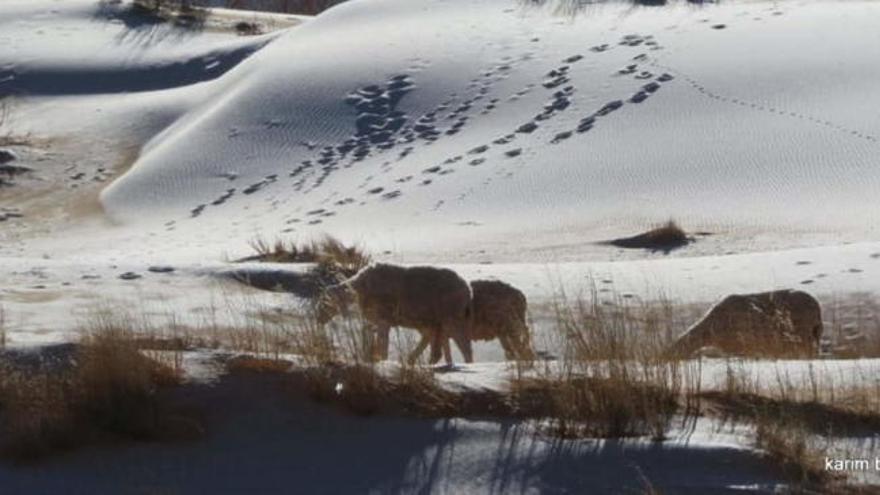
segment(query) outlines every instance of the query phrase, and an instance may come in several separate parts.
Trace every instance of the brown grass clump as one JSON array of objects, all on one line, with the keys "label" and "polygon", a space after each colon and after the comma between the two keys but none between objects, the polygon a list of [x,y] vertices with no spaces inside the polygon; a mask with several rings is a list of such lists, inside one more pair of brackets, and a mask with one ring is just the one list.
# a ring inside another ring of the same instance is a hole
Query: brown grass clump
[{"label": "brown grass clump", "polygon": [[259,373],[283,373],[289,371],[292,365],[290,361],[282,359],[274,359],[249,356],[240,356],[229,361],[226,365],[228,371],[232,373],[240,373],[244,372]]},{"label": "brown grass clump", "polygon": [[437,417],[462,414],[462,398],[440,387],[431,368],[418,364],[412,364],[405,359],[414,343],[400,342],[401,348],[397,350],[398,362],[383,367],[372,360],[369,351],[373,344],[374,333],[365,329],[363,320],[349,316],[341,319],[338,325],[320,325],[313,315],[300,321],[290,331],[293,352],[303,360],[302,367],[294,370],[303,380],[309,396],[316,400],[337,405],[348,411],[361,415],[396,414]]},{"label": "brown grass clump", "polygon": [[847,371],[848,376],[843,382],[836,382],[831,373],[820,373],[812,363],[808,365],[807,372],[797,379],[789,375],[786,368],[750,375],[728,362],[724,385],[722,389],[700,392],[701,399],[716,409],[713,413],[724,419],[737,420],[744,419],[754,422],[764,416],[772,418],[795,419],[799,427],[811,433],[821,435],[856,435],[869,433],[880,430],[880,386],[870,374],[856,367]]},{"label": "brown grass clump", "polygon": [[261,237],[257,237],[249,242],[250,246],[256,254],[252,256],[236,260],[240,262],[255,261],[281,263],[314,263],[319,261],[319,257],[315,243],[305,244],[300,245],[295,242],[286,242],[279,238],[272,243]]},{"label": "brown grass clump", "polygon": [[537,379],[520,375],[513,377],[511,386],[515,404],[526,416],[547,418],[550,433],[565,437],[601,437],[608,438],[647,435],[659,440],[664,438],[676,415],[687,417],[696,412],[692,392],[699,389],[699,376],[689,363],[664,358],[662,352],[673,333],[671,319],[660,323],[656,309],[637,311],[623,298],[610,305],[600,304],[597,290],[593,288],[592,299],[569,302],[562,296],[556,305],[556,322],[554,326],[559,348],[564,350],[558,366],[538,370]]},{"label": "brown grass clump", "polygon": [[281,263],[317,263],[324,269],[331,267],[350,276],[369,264],[371,260],[371,256],[358,246],[348,246],[332,236],[326,236],[321,239],[306,243],[286,242],[281,239],[276,239],[273,244],[261,238],[256,238],[250,242],[251,248],[255,251],[256,255],[236,260],[240,262],[249,261],[255,261]]},{"label": "brown grass clump", "polygon": [[549,433],[564,438],[619,438],[649,435],[658,440],[663,439],[673,417],[679,411],[677,391],[620,377],[596,379],[572,377],[564,379],[527,379],[519,381],[513,391],[516,409],[521,417],[550,418]]},{"label": "brown grass clump", "polygon": [[667,253],[673,250],[684,246],[691,242],[693,239],[687,235],[685,231],[676,224],[673,220],[669,220],[668,222],[641,234],[630,237],[615,239],[606,243],[618,247],[636,249],[647,249],[653,251],[662,251]]},{"label": "brown grass clump", "polygon": [[108,320],[98,320],[89,327],[79,344],[70,346],[68,356],[55,366],[19,367],[4,361],[0,375],[0,416],[2,420],[0,432],[0,452],[13,460],[22,461],[34,460],[56,452],[94,443],[125,440],[142,441],[176,439],[197,436],[201,427],[191,419],[180,416],[166,408],[162,400],[162,389],[179,383],[179,372],[145,357],[138,349],[129,329]]},{"label": "brown grass clump", "polygon": [[811,442],[804,428],[801,428],[797,421],[791,418],[786,419],[764,415],[756,421],[755,446],[763,451],[767,458],[779,466],[793,483],[798,490],[829,489],[831,482],[843,481],[824,469],[825,450]]},{"label": "brown grass clump", "polygon": [[382,374],[376,367],[365,364],[306,369],[304,374],[310,396],[317,401],[339,405],[344,409],[359,415],[369,416],[378,414],[407,415],[426,417],[446,417],[458,415],[462,413],[457,406],[459,401],[456,394],[442,388],[437,384],[431,371],[423,370],[401,370],[389,375]]},{"label": "brown grass clump", "polygon": [[[835,383],[829,373],[817,373],[812,363],[805,375],[795,380],[784,368],[775,372],[748,373],[728,362],[725,382],[721,389],[698,393],[705,412],[727,423],[741,423],[753,425],[753,444],[765,453],[767,459],[780,467],[796,488],[795,492],[848,493],[872,493],[859,487],[849,486],[845,473],[828,472],[824,468],[824,460],[833,450],[835,438],[859,436],[870,437],[880,428],[879,386],[872,378],[865,376],[865,383],[851,382],[852,376],[846,384]],[[857,376],[862,376],[862,372],[857,369],[850,372]]]},{"label": "brown grass clump", "polygon": [[797,424],[799,428],[807,432],[820,435],[839,434],[870,434],[880,430],[880,412],[850,410],[845,407],[814,401],[802,401],[779,399],[748,393],[732,393],[717,391],[709,391],[701,393],[701,398],[715,409],[714,413],[722,418],[740,421],[744,420],[759,423],[769,418],[781,418]]}]

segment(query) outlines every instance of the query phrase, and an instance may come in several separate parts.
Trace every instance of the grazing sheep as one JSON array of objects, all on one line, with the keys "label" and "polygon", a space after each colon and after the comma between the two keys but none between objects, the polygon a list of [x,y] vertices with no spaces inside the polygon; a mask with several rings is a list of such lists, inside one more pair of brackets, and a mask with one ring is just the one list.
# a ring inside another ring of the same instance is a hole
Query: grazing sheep
[{"label": "grazing sheep", "polygon": [[725,298],[711,309],[706,315],[675,342],[670,350],[672,354],[685,357],[693,355],[696,351],[709,346],[717,348],[727,354],[761,356],[787,356],[800,357],[817,355],[823,328],[819,303],[814,297],[807,293],[795,290],[781,290],[769,292],[743,295],[732,295]]},{"label": "grazing sheep", "polygon": [[[535,355],[531,345],[531,337],[526,321],[527,300],[524,294],[514,287],[501,281],[479,280],[471,282],[472,306],[469,334],[470,340],[490,341],[498,338],[508,360],[533,360]],[[439,361],[440,352],[437,342],[431,342],[431,363]],[[448,340],[442,343],[444,354],[448,349]]]},{"label": "grazing sheep", "polygon": [[508,360],[533,360],[535,356],[531,344],[530,332],[526,322],[527,299],[522,292],[509,284],[500,281],[484,280],[471,281],[473,315],[470,330],[471,340],[491,340],[497,338],[500,342]]},{"label": "grazing sheep", "polygon": [[432,343],[432,357],[442,347],[448,364],[452,365],[452,358],[447,339],[452,337],[468,364],[473,361],[471,343],[467,334],[471,297],[470,286],[452,270],[430,267],[403,267],[387,264],[375,264],[365,268],[346,281],[327,289],[324,297],[320,298],[317,311],[318,322],[324,324],[340,311],[345,311],[354,298],[362,315],[371,328],[365,328],[364,342],[372,342],[370,331],[375,332],[376,344],[369,350],[374,358],[387,359],[388,351],[388,340],[391,327],[400,326],[416,329],[421,333],[421,340],[409,357],[409,362],[414,362],[427,346]]}]

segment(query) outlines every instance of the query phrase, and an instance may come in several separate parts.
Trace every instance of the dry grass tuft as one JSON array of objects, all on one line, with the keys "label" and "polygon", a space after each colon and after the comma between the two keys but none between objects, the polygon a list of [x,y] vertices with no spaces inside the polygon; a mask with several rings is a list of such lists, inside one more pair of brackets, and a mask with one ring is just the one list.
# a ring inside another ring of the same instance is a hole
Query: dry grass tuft
[{"label": "dry grass tuft", "polygon": [[526,416],[548,418],[550,433],[565,437],[600,437],[607,438],[648,435],[657,440],[664,439],[676,415],[682,415],[686,418],[699,408],[692,402],[699,387],[699,376],[691,363],[666,359],[663,352],[674,333],[671,313],[668,308],[637,307],[625,299],[618,299],[609,306],[601,302],[595,286],[590,298],[568,301],[563,294],[556,303],[555,337],[559,348],[564,350],[558,366],[547,366],[534,377],[518,375],[513,377],[511,387],[515,405]]},{"label": "dry grass tuft", "polygon": [[624,248],[639,249],[647,249],[653,251],[663,251],[668,253],[672,250],[685,246],[692,240],[683,229],[678,226],[673,220],[669,220],[668,222],[641,234],[630,237],[615,239],[607,242],[611,245]]},{"label": "dry grass tuft", "polygon": [[762,416],[756,421],[755,446],[763,451],[766,457],[780,467],[795,486],[795,492],[830,488],[832,482],[843,481],[824,469],[825,450],[811,442],[806,430],[800,427],[796,419],[767,416]]},{"label": "dry grass tuft", "polygon": [[339,405],[343,408],[356,414],[368,416],[380,414],[421,416],[426,417],[445,417],[461,414],[457,407],[458,401],[456,394],[440,387],[435,380],[432,371],[400,370],[390,375],[383,374],[376,367],[365,364],[318,368],[309,368],[304,372],[310,396],[317,401]]},{"label": "dry grass tuft", "polygon": [[[294,353],[302,359],[302,367],[294,371],[303,377],[309,396],[319,401],[334,404],[359,415],[400,414],[436,417],[460,413],[461,398],[439,386],[430,367],[408,363],[405,358],[410,349],[398,349],[399,361],[395,363],[377,364],[370,358],[374,334],[365,328],[362,320],[349,316],[341,319],[337,325],[320,325],[313,316],[301,320],[288,330]],[[405,345],[415,345],[411,341]]]},{"label": "dry grass tuft", "polygon": [[[849,487],[845,474],[825,471],[824,460],[833,450],[836,437],[871,437],[880,427],[879,386],[870,376],[862,384],[849,378],[847,383],[835,383],[829,373],[818,373],[811,362],[805,374],[798,379],[791,376],[786,368],[750,374],[728,362],[725,382],[720,390],[706,391],[699,394],[706,413],[718,418],[723,422],[751,424],[754,428],[753,439],[755,446],[763,451],[769,460],[778,465],[794,485],[795,492],[848,493],[869,493],[857,487]],[[862,372],[855,368],[851,373],[860,377]]]},{"label": "dry grass tuft", "polygon": [[277,359],[263,358],[248,356],[240,356],[229,361],[226,365],[228,371],[232,373],[241,373],[245,372],[258,373],[284,373],[290,370],[292,365],[290,361],[282,359]]},{"label": "dry grass tuft", "polygon": [[335,238],[328,235],[319,240],[299,244],[293,241],[287,242],[281,239],[270,242],[262,238],[257,238],[251,241],[250,245],[256,254],[239,260],[239,262],[248,261],[255,261],[281,263],[317,263],[319,270],[338,272],[348,276],[352,275],[369,264],[372,257],[360,247],[355,245],[347,245]]},{"label": "dry grass tuft", "polygon": [[2,421],[0,432],[0,449],[5,456],[17,461],[30,461],[61,451],[93,443],[124,440],[145,441],[187,438],[200,435],[200,426],[190,418],[183,417],[168,409],[162,401],[161,389],[180,383],[179,371],[146,358],[138,349],[130,329],[109,319],[95,320],[85,331],[81,341],[61,364],[53,366],[20,367],[4,362],[0,382],[0,414]]},{"label": "dry grass tuft", "polygon": [[550,419],[549,433],[564,438],[618,438],[650,435],[653,439],[662,440],[672,420],[679,409],[678,395],[676,390],[620,377],[586,378],[571,377],[561,379],[557,378],[527,379],[518,382],[512,392],[519,416]]},{"label": "dry grass tuft", "polygon": [[281,239],[277,239],[272,243],[261,237],[257,237],[249,242],[250,246],[256,254],[237,261],[255,261],[281,263],[315,263],[319,261],[319,255],[317,247],[315,243],[299,244],[293,241],[287,242]]},{"label": "dry grass tuft", "polygon": [[780,418],[787,421],[794,419],[797,426],[808,433],[823,435],[867,435],[880,430],[880,411],[854,410],[832,404],[815,401],[801,401],[775,398],[751,393],[735,393],[719,391],[708,391],[701,394],[701,399],[715,409],[714,414],[728,420],[739,421],[747,421],[759,423],[767,418]]}]

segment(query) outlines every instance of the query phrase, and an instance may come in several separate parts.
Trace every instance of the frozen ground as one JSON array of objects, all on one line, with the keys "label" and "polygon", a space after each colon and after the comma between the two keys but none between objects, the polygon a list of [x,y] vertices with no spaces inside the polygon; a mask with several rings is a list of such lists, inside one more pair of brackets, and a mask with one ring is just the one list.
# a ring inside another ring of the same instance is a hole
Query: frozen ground
[{"label": "frozen ground", "polygon": [[[219,277],[257,235],[303,239],[327,233],[362,244],[384,261],[449,265],[467,278],[498,277],[524,289],[533,305],[536,332],[541,332],[550,316],[541,310],[562,291],[612,293],[637,300],[664,297],[699,309],[729,293],[795,287],[815,293],[827,308],[842,300],[846,309],[836,322],[862,321],[865,308],[851,301],[873,301],[880,287],[880,225],[876,157],[880,148],[878,68],[880,4],[859,1],[675,3],[656,8],[610,2],[574,9],[576,2],[493,0],[351,0],[314,18],[219,12],[203,23],[167,22],[130,11],[126,2],[7,0],[0,4],[0,96],[14,95],[0,121],[0,147],[16,153],[15,164],[33,169],[0,183],[0,298],[9,346],[27,346],[72,339],[79,323],[97,308],[120,308],[196,326],[221,314],[225,325],[252,318],[256,310],[290,311],[302,303],[290,294],[253,290]],[[427,439],[375,468],[383,474],[361,488],[381,492],[402,488],[435,492],[486,491],[527,491],[576,489],[582,478],[555,481],[565,463],[586,460],[610,481],[635,479],[632,472],[605,469],[628,458],[726,464],[732,455],[746,472],[708,475],[719,486],[773,484],[763,468],[751,468],[750,454],[709,441],[697,449],[675,446],[653,458],[650,447],[558,446],[540,439],[520,444],[517,427],[470,421],[413,421],[409,425]],[[669,254],[615,249],[598,242],[636,233],[672,217],[696,235],[697,241]],[[203,475],[229,472],[208,448],[197,446],[188,468],[183,456],[138,480],[176,480],[186,494]],[[104,456],[88,453],[39,473],[0,471],[12,484],[50,493],[54,483]],[[260,460],[282,468],[283,439],[235,438],[248,453],[269,442]],[[686,488],[669,463],[646,474],[677,492],[705,493],[699,478]],[[257,23],[261,34],[240,37],[234,27],[241,21]],[[497,345],[479,346],[478,360],[499,361]],[[486,456],[510,451],[510,464],[489,465]],[[164,449],[150,447],[131,450],[132,461]],[[333,418],[347,428],[360,428],[361,420]],[[491,380],[494,373],[482,369],[477,378]],[[234,422],[251,414],[237,410]]]}]

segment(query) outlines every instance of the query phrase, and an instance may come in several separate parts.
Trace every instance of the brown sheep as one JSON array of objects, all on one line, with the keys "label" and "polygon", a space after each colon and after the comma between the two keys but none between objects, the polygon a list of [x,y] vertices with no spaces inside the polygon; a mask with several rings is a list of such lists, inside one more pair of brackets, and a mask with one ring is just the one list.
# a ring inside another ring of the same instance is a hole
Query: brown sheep
[{"label": "brown sheep", "polygon": [[754,294],[728,296],[712,308],[706,315],[675,342],[670,350],[673,355],[686,357],[707,346],[716,347],[726,354],[739,355],[791,356],[795,357],[814,356],[818,354],[823,327],[819,303],[812,295],[796,290],[780,290]]},{"label": "brown sheep", "polygon": [[[469,334],[471,340],[489,341],[498,338],[508,360],[532,360],[536,357],[531,346],[530,332],[526,322],[527,301],[525,295],[514,287],[501,281],[485,280],[471,281],[472,307]],[[440,352],[436,342],[431,342],[431,363],[439,361]],[[448,341],[442,343],[444,354],[448,350]]]},{"label": "brown sheep", "polygon": [[375,332],[376,344],[369,350],[374,358],[387,359],[390,327],[401,326],[418,330],[422,336],[417,348],[409,356],[409,361],[414,362],[427,346],[432,343],[432,357],[440,342],[446,344],[443,348],[447,364],[453,364],[447,338],[453,338],[468,364],[473,361],[471,342],[467,335],[471,296],[470,288],[465,280],[451,270],[425,266],[415,267],[403,267],[387,264],[374,264],[362,270],[353,277],[340,284],[328,288],[324,297],[320,298],[317,311],[318,323],[325,324],[340,311],[345,311],[354,298],[369,327],[365,329],[364,342],[372,342],[370,331]]},{"label": "brown sheep", "polygon": [[498,338],[508,360],[533,360],[535,355],[531,345],[530,332],[526,322],[527,301],[523,292],[508,284],[500,281],[486,280],[471,281],[473,315],[470,330],[470,339],[487,341]]}]

